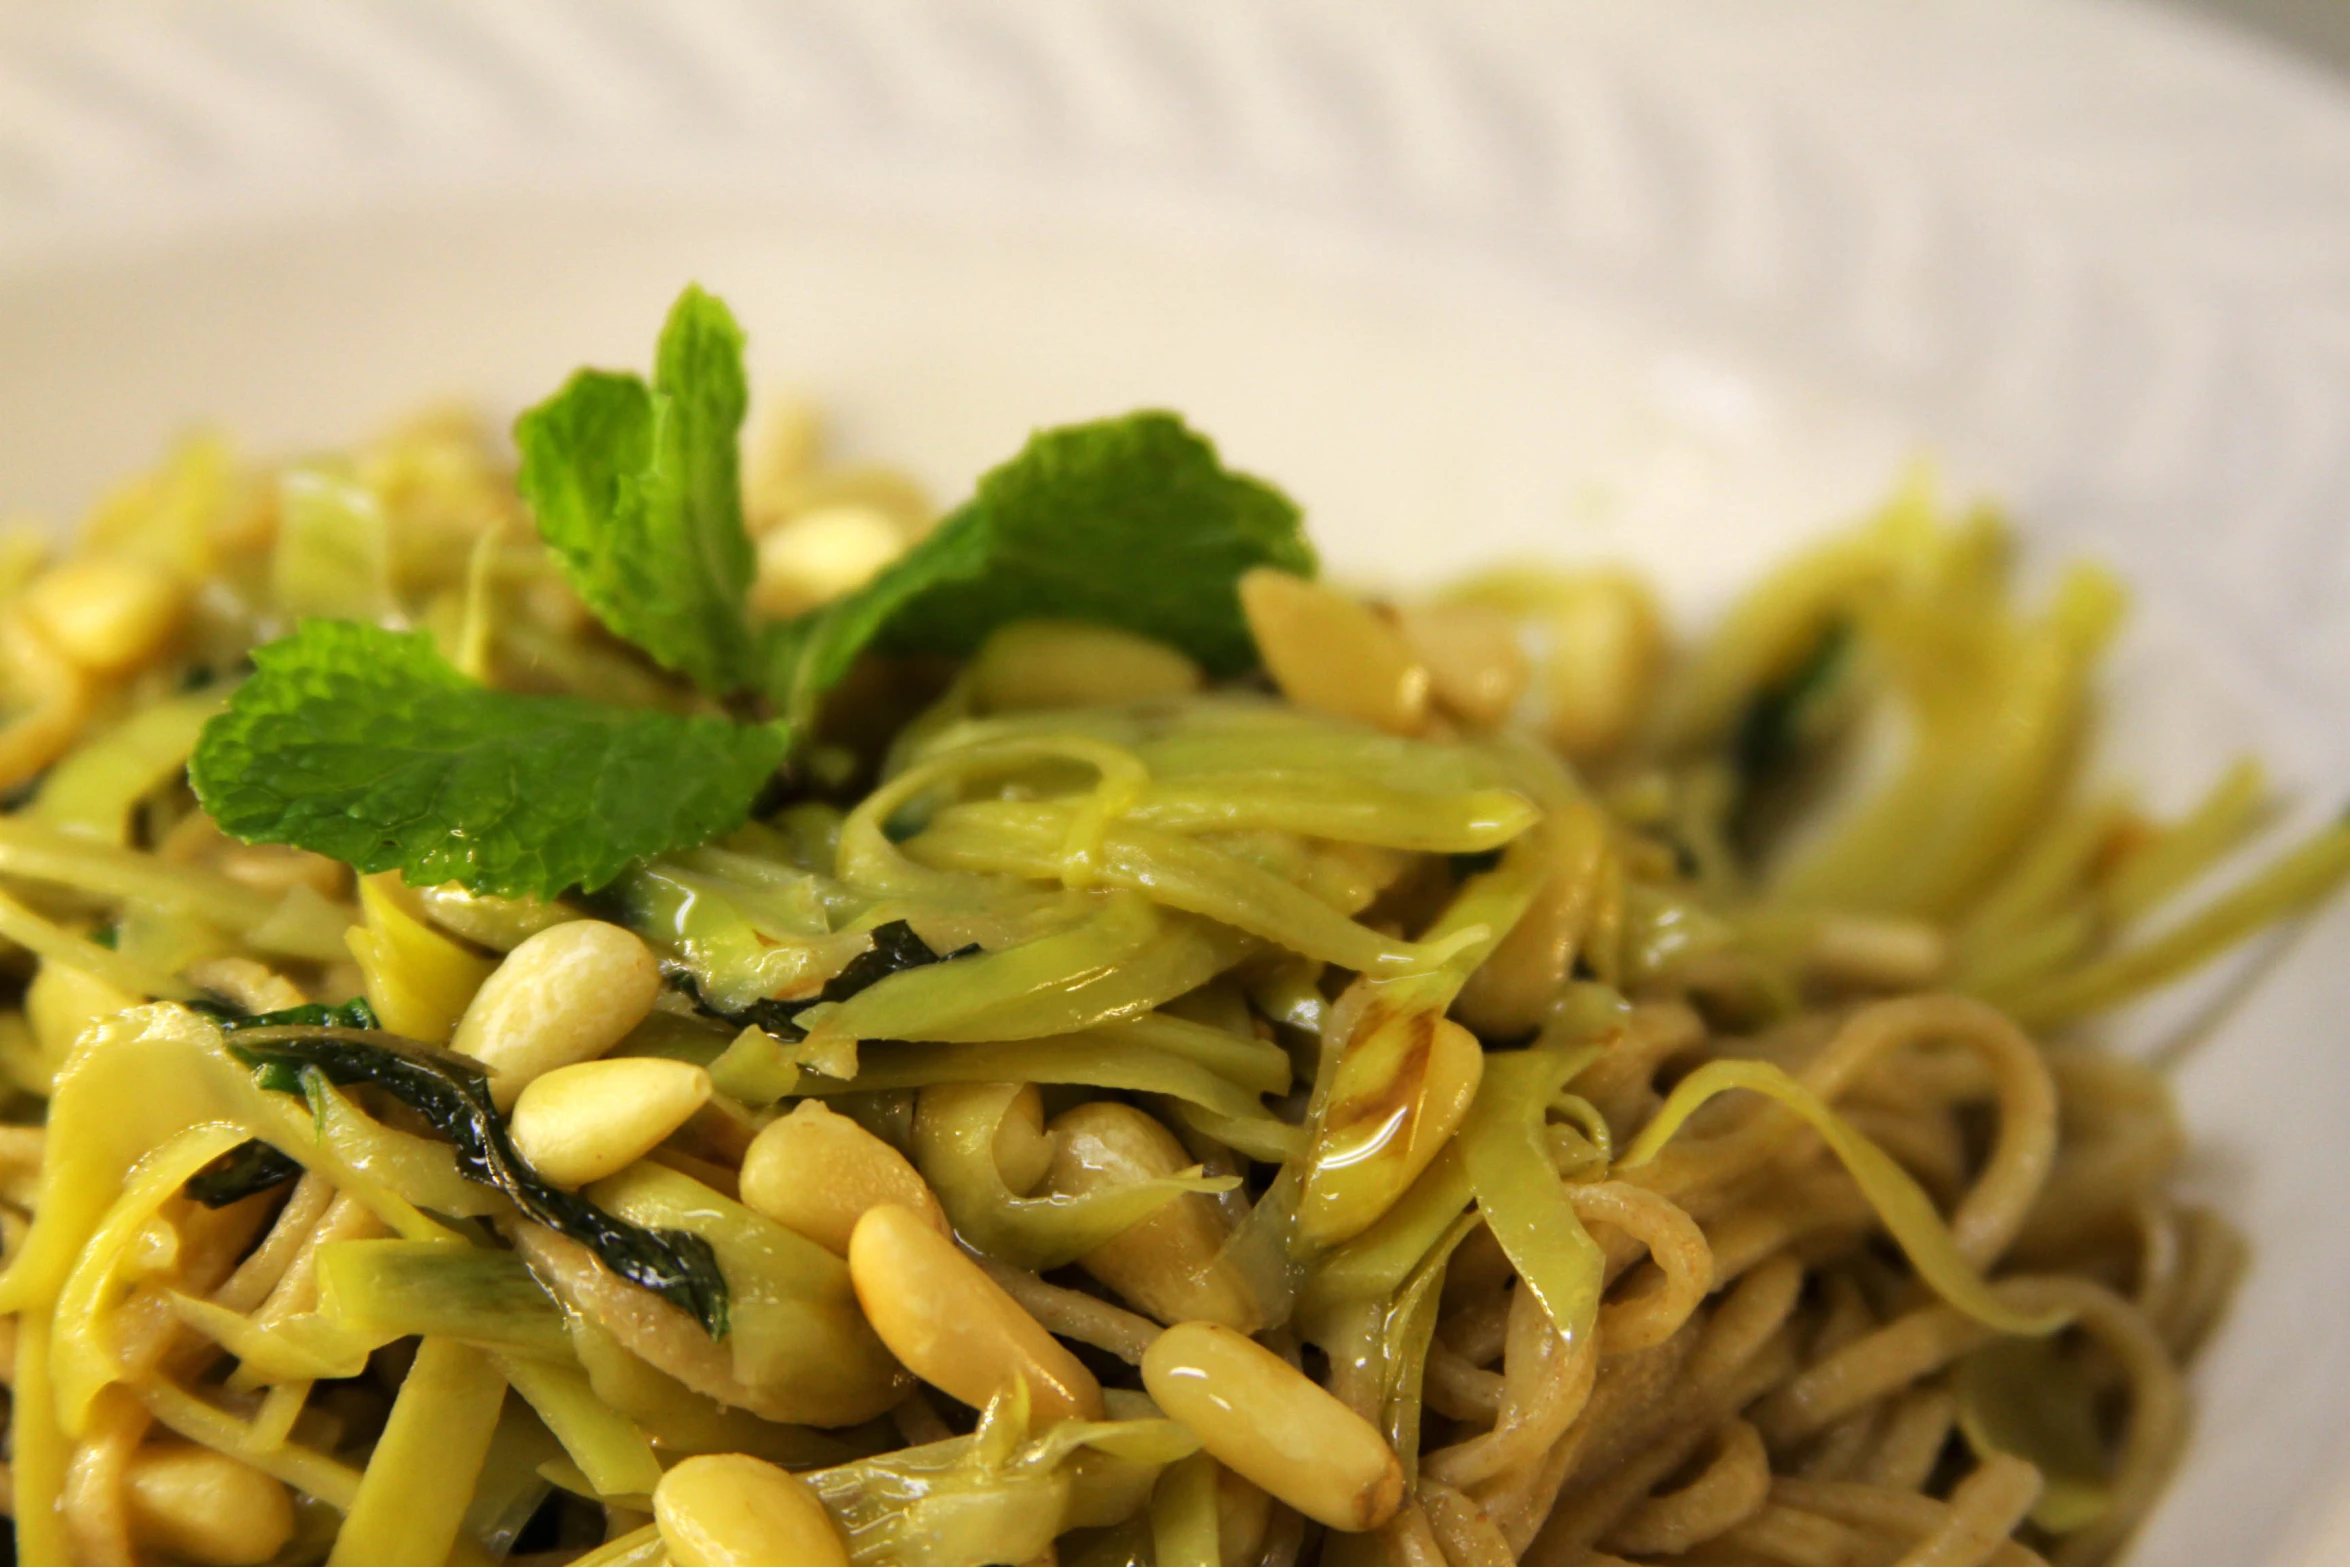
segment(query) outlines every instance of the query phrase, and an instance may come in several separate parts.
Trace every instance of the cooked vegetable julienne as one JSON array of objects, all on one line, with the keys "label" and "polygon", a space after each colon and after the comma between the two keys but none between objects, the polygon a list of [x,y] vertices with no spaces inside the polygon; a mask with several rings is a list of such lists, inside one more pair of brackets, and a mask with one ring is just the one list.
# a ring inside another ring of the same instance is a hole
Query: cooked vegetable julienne
[{"label": "cooked vegetable julienne", "polygon": [[231,1055],[254,1069],[265,1088],[308,1096],[313,1078],[341,1088],[366,1083],[418,1115],[455,1150],[458,1173],[501,1190],[521,1217],[585,1245],[611,1271],[692,1315],[714,1339],[726,1335],[728,1289],[707,1241],[686,1232],[650,1232],[615,1219],[573,1193],[553,1188],[522,1163],[490,1098],[487,1073],[463,1057],[366,1038],[363,1032],[298,1023],[234,1030],[227,1047]]},{"label": "cooked vegetable julienne", "polygon": [[[297,1179],[303,1171],[300,1163],[264,1141],[253,1139],[229,1151],[188,1181],[187,1194],[208,1207],[218,1208]],[[204,1007],[219,1019],[224,1032],[236,1032],[243,1028],[300,1025],[358,1030],[381,1026],[363,995],[335,1007],[312,1002],[270,1013],[245,1016],[225,1004]],[[301,1092],[299,1073],[275,1075],[270,1085],[291,1092]]]},{"label": "cooked vegetable julienne", "polygon": [[[519,422],[517,475],[465,424],[437,418],[343,459],[256,468],[203,440],[108,500],[60,560],[31,540],[0,549],[0,654],[14,699],[0,746],[0,939],[24,991],[0,1022],[12,1124],[0,1127],[0,1302],[13,1344],[8,1478],[20,1559],[33,1564],[864,1563],[924,1567],[1672,1561],[2096,1562],[2155,1498],[2184,1434],[2178,1370],[2222,1309],[2241,1249],[2223,1222],[2168,1192],[2181,1137],[2161,1078],[2061,1033],[2330,893],[2350,867],[2350,827],[2329,826],[2150,937],[2140,929],[2259,827],[2267,793],[2247,765],[2176,823],[2076,777],[2091,672],[2120,605],[2106,577],[2079,570],[2036,612],[2014,600],[1994,520],[1947,521],[1914,485],[1870,525],[1794,559],[1687,651],[1623,572],[1519,569],[1393,602],[1319,584],[1293,505],[1164,413],[1043,432],[935,526],[904,479],[824,461],[803,412],[745,460],[742,334],[716,299],[688,289],[663,333],[652,378],[585,371]],[[1890,712],[1912,737],[1891,781],[1847,780],[1851,735]]]}]

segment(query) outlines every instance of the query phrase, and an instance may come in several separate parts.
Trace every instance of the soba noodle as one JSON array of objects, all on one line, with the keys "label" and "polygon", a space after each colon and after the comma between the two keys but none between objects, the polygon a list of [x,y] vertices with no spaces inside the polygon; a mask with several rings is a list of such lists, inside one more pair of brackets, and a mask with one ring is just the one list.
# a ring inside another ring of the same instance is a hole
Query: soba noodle
[{"label": "soba noodle", "polygon": [[[2080,774],[2093,671],[2121,606],[2105,574],[2078,568],[2035,607],[2013,594],[1996,519],[1942,516],[1923,487],[1773,573],[1694,646],[1670,646],[1646,587],[1619,572],[1520,568],[1389,601],[1258,571],[1239,585],[1265,673],[1211,682],[1185,654],[1109,626],[1021,623],[963,662],[868,660],[797,783],[730,838],[641,862],[600,893],[540,901],[407,886],[293,847],[233,841],[197,806],[182,765],[257,646],[306,614],[413,623],[492,685],[681,708],[685,687],[596,626],[528,525],[503,462],[465,419],[437,415],[338,461],[271,468],[199,439],[108,499],[64,552],[0,541],[0,638],[13,714],[0,730],[0,953],[22,996],[0,1016],[0,1198],[11,1508],[28,1565],[777,1561],[816,1538],[867,1564],[1094,1567],[2092,1566],[2117,1552],[2157,1500],[2189,1434],[2182,1370],[2223,1312],[2245,1249],[2223,1219],[2173,1194],[2184,1139],[2165,1079],[2074,1028],[2312,903],[2350,868],[2350,830],[2328,826],[2180,916],[2169,910],[2264,824],[2268,792],[2247,763],[2173,821]],[[795,410],[748,488],[762,605],[781,614],[836,595],[932,521],[909,482],[822,460]],[[692,1235],[725,1290],[715,1323],[482,1173],[433,1112],[323,1052],[452,1044],[490,1077],[511,1159],[634,1236]],[[1888,720],[1907,738],[1891,769],[1867,765]],[[830,983],[886,950],[879,982]]]}]

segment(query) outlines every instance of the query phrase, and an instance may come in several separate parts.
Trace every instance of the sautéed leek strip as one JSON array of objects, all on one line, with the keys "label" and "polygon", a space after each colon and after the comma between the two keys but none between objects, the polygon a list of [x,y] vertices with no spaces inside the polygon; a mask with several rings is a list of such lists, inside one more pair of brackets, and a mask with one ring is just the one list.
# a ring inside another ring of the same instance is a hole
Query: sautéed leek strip
[{"label": "saut\u00e9ed leek strip", "polygon": [[[2140,994],[2329,894],[2350,869],[2350,828],[2332,825],[2212,894],[2204,874],[2259,827],[2268,796],[2248,765],[2172,824],[2075,775],[2094,664],[2120,606],[2107,578],[2076,572],[2041,609],[2011,593],[1996,519],[1948,518],[1914,485],[1868,525],[1794,560],[1692,647],[1667,647],[1644,587],[1620,573],[1519,570],[1378,605],[1314,584],[1293,517],[1158,426],[1087,426],[1036,466],[1008,465],[938,532],[910,484],[788,443],[735,486],[731,318],[683,301],[653,381],[582,378],[530,426],[528,489],[562,548],[531,540],[512,472],[468,421],[436,414],[325,466],[277,470],[193,445],[126,490],[0,609],[14,715],[0,731],[0,947],[18,992],[0,1027],[11,1131],[0,1150],[17,1558],[34,1566],[812,1561],[909,1567],[1843,1561],[2099,1563],[2149,1508],[2183,1440],[2180,1370],[2223,1307],[2242,1251],[2225,1224],[2169,1192],[2180,1144],[2165,1085],[2146,1068],[2017,1032],[2056,1028]],[[492,688],[585,703],[785,715],[793,757],[739,828],[677,840],[600,887],[530,885],[525,857],[473,883],[410,887],[306,850],[299,826],[239,842],[198,804],[185,767],[217,713],[246,714],[245,655],[321,605],[404,626]],[[1074,472],[1100,516],[1147,492],[1160,529],[1221,529],[1205,582],[1127,581],[1097,560],[1079,625],[1055,622],[1033,538],[1093,525],[1049,508]],[[1892,781],[1819,812],[1846,736],[1878,709],[1906,712],[1916,745]],[[646,550],[713,546],[708,606],[639,604],[620,539]],[[699,489],[636,467],[635,443],[673,442]],[[796,728],[865,645],[838,701]]]}]

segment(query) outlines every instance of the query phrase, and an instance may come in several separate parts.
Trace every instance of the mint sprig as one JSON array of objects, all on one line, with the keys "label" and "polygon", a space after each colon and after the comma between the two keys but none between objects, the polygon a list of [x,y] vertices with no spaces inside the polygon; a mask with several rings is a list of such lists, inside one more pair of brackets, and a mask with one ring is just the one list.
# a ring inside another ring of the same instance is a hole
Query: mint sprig
[{"label": "mint sprig", "polygon": [[1170,413],[1151,412],[1042,432],[926,538],[861,591],[793,620],[758,626],[746,609],[756,552],[743,526],[736,443],[746,401],[741,332],[721,301],[689,286],[664,326],[651,385],[630,375],[586,370],[517,421],[521,488],[567,576],[606,627],[718,698],[762,693],[780,718],[757,724],[489,690],[448,666],[423,635],[317,620],[255,654],[257,672],[204,732],[189,768],[196,794],[224,831],[247,842],[295,844],[371,871],[398,868],[412,884],[454,881],[480,893],[549,895],[606,884],[633,860],[708,842],[741,824],[828,692],[864,652],[969,654],[998,626],[1040,616],[1111,624],[1170,642],[1221,674],[1255,663],[1236,582],[1258,564],[1310,575],[1315,565],[1294,505],[1270,486],[1223,468],[1212,446]]},{"label": "mint sprig", "polygon": [[755,573],[755,551],[744,527],[738,476],[738,435],[747,404],[742,333],[724,303],[690,285],[674,305],[660,337],[652,386],[631,374],[582,369],[552,398],[523,413],[514,429],[521,458],[518,485],[574,588],[608,629],[717,697],[756,685],[759,671],[746,598]]},{"label": "mint sprig", "polygon": [[476,891],[513,896],[604,886],[635,859],[711,839],[738,826],[788,748],[781,728],[489,689],[465,677],[435,653],[429,636],[345,622],[313,621],[255,653],[256,672],[206,728],[189,767],[196,793],[224,831],[247,842],[295,844],[371,872],[399,868],[413,884],[456,881]]},{"label": "mint sprig", "polygon": [[1212,445],[1169,412],[1146,412],[1036,433],[1017,456],[982,477],[975,494],[916,548],[859,591],[774,629],[766,689],[780,711],[801,719],[868,647],[891,653],[969,654],[993,631],[1016,620],[1048,617],[1110,624],[1181,647],[1218,674],[1251,668],[1257,658],[1236,593],[1239,575],[1260,564],[1310,576],[1316,565],[1292,502],[1262,481],[1224,469]]}]

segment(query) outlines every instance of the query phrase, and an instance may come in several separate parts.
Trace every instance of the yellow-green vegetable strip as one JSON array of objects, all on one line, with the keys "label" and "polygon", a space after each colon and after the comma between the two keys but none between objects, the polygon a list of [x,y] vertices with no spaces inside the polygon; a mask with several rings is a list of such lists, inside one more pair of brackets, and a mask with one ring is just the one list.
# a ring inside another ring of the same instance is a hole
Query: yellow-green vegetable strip
[{"label": "yellow-green vegetable strip", "polygon": [[2056,1331],[2068,1319],[2063,1315],[2021,1313],[2006,1306],[1966,1260],[1929,1196],[1909,1173],[1782,1068],[1755,1060],[1716,1060],[1685,1077],[1621,1159],[1619,1168],[1637,1168],[1653,1160],[1690,1117],[1717,1095],[1742,1088],[1763,1094],[1807,1121],[1847,1169],[1922,1279],[1950,1305],[2001,1334],[2040,1335]]},{"label": "yellow-green vegetable strip", "polygon": [[487,1353],[443,1338],[423,1338],[368,1463],[328,1561],[328,1567],[443,1567],[452,1550],[496,1425],[507,1385]]},{"label": "yellow-green vegetable strip", "polygon": [[2333,891],[2350,872],[2350,824],[2328,826],[2246,882],[2145,944],[2104,957],[2015,999],[2011,1011],[2027,1027],[2052,1028],[2119,1003],[2189,971],[2268,924],[2308,908]]},{"label": "yellow-green vegetable strip", "polygon": [[640,1428],[596,1395],[584,1374],[572,1368],[505,1352],[491,1357],[501,1375],[532,1408],[597,1493],[605,1497],[649,1495],[661,1476],[661,1466]]},{"label": "yellow-green vegetable strip", "polygon": [[1543,1113],[1563,1082],[1591,1058],[1586,1050],[1563,1058],[1545,1050],[1489,1056],[1479,1093],[1458,1138],[1464,1168],[1489,1228],[1527,1287],[1542,1304],[1555,1329],[1573,1345],[1586,1342],[1595,1325],[1604,1281],[1604,1256],[1581,1222],[1550,1160],[1542,1133]]}]

